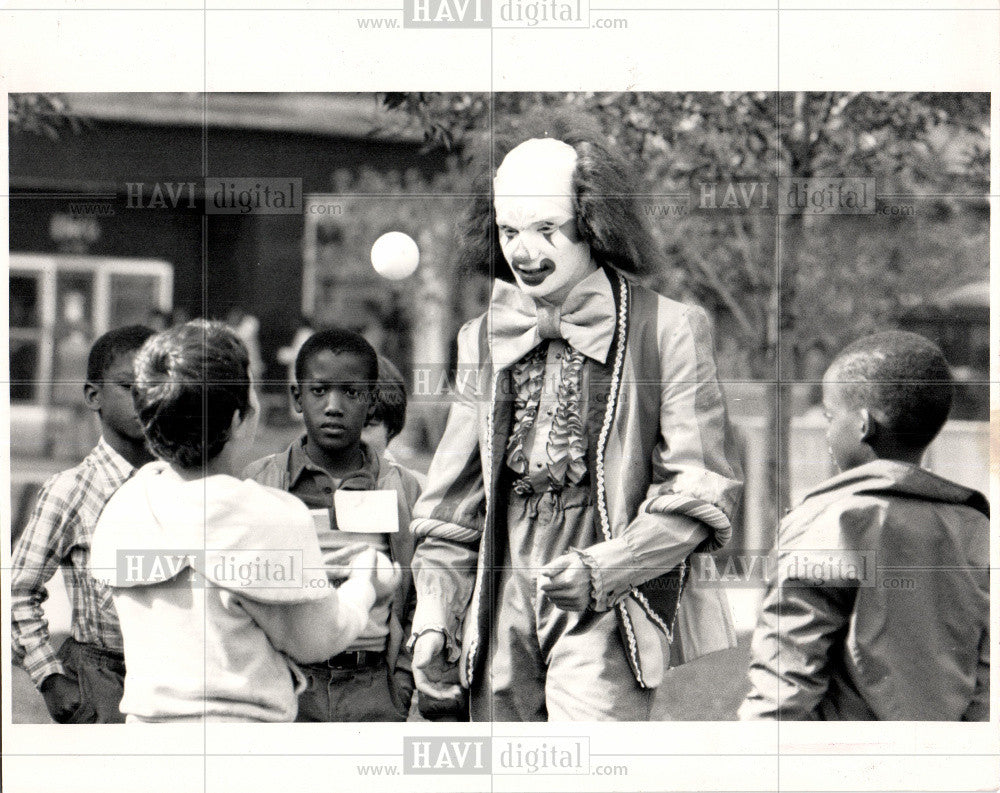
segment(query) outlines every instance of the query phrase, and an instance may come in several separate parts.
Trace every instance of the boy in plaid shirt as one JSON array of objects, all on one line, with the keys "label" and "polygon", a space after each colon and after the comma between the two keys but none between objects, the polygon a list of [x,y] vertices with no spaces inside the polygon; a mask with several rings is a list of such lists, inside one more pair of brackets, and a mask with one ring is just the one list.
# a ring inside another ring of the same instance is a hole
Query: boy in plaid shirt
[{"label": "boy in plaid shirt", "polygon": [[[11,594],[12,649],[14,660],[25,668],[41,692],[50,715],[58,723],[98,723],[125,722],[119,710],[125,674],[121,633],[109,590],[89,576],[90,539],[98,517],[109,497],[141,466],[152,460],[145,444],[132,401],[133,357],[153,331],[143,326],[129,326],[107,332],[93,344],[88,359],[84,396],[87,407],[98,414],[103,436],[88,456],[76,467],[54,475],[43,486],[28,525],[18,539],[12,553]],[[56,653],[52,646],[42,604],[48,596],[46,586],[60,566],[72,605],[72,633]]]}]

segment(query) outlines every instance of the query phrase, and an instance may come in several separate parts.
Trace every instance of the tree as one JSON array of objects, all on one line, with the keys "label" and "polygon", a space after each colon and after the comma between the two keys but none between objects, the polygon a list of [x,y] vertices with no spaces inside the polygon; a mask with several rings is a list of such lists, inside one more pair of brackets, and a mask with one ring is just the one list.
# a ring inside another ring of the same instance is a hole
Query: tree
[{"label": "tree", "polygon": [[68,104],[61,95],[40,93],[8,94],[8,119],[10,133],[28,133],[42,135],[54,140],[58,138],[63,131],[79,132],[84,122],[71,114]]}]

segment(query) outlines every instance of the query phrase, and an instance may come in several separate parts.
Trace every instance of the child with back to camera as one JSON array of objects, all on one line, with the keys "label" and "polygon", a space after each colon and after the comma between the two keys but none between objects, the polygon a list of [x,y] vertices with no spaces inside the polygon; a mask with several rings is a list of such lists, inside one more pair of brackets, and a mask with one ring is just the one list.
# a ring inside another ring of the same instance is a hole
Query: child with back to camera
[{"label": "child with back to camera", "polygon": [[823,401],[829,447],[841,473],[817,486],[784,520],[779,533],[777,575],[768,588],[752,644],[749,693],[740,710],[741,719],[896,720],[989,720],[989,507],[985,496],[920,468],[922,456],[948,417],[954,387],[947,363],[937,346],[916,334],[893,331],[862,338],[842,350],[823,378]]},{"label": "child with back to camera", "polygon": [[[370,551],[354,560],[347,581],[337,589],[319,585],[324,563],[307,507],[290,495],[235,477],[234,466],[243,445],[251,441],[258,408],[251,383],[248,353],[241,341],[221,323],[194,321],[154,336],[136,356],[134,398],[147,443],[159,459],[145,466],[110,499],[96,526],[91,564],[95,577],[110,578],[122,628],[128,672],[121,708],[129,721],[293,721],[303,677],[293,661],[312,662],[339,652],[358,636],[374,603],[396,587],[400,571],[385,558]],[[129,550],[141,549],[140,575],[129,574],[137,568],[120,562]],[[248,580],[233,569],[250,570],[255,559],[267,578]]]}]

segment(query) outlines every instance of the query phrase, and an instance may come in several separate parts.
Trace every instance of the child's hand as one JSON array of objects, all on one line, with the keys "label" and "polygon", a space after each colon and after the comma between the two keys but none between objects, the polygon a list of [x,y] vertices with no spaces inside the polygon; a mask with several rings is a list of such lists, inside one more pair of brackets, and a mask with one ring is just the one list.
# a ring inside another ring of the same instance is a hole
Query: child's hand
[{"label": "child's hand", "polygon": [[385,554],[378,552],[376,556],[377,561],[376,565],[374,585],[376,593],[376,602],[380,603],[391,599],[399,585],[401,577],[401,569],[399,564],[393,562]]},{"label": "child's hand", "polygon": [[323,556],[324,565],[328,579],[332,581],[344,581],[350,576],[352,560],[359,554],[370,547],[366,543],[357,542],[336,550],[324,551]]},{"label": "child's hand", "polygon": [[367,547],[352,559],[349,566],[350,570],[349,579],[353,580],[358,579],[370,582],[374,588],[374,578],[377,562],[377,558],[375,548]]},{"label": "child's hand", "polygon": [[359,577],[368,581],[373,587],[375,591],[377,604],[391,597],[398,585],[401,575],[399,566],[390,561],[387,556],[369,547],[356,556],[350,564],[351,571],[350,578]]},{"label": "child's hand", "polygon": [[58,723],[70,723],[77,716],[82,704],[79,683],[66,675],[57,673],[47,676],[40,687],[47,709],[54,720]]},{"label": "child's hand", "polygon": [[591,597],[591,578],[589,569],[578,554],[571,552],[558,557],[543,568],[539,574],[540,588],[545,595],[554,605],[566,611],[582,612],[589,606]]}]

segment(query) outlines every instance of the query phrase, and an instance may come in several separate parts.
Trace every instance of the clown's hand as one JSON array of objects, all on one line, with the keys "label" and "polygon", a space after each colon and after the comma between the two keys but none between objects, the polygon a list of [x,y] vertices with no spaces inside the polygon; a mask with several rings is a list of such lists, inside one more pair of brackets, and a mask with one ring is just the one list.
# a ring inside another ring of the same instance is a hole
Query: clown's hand
[{"label": "clown's hand", "polygon": [[579,554],[571,552],[558,557],[543,568],[539,575],[539,587],[542,592],[554,605],[566,611],[581,612],[588,608],[591,598],[591,578],[590,571]]},{"label": "clown's hand", "polygon": [[461,696],[461,687],[455,683],[455,665],[447,662],[445,654],[445,635],[439,630],[429,630],[420,634],[413,647],[412,668],[415,684],[418,690],[431,698],[439,700],[455,699]]}]

